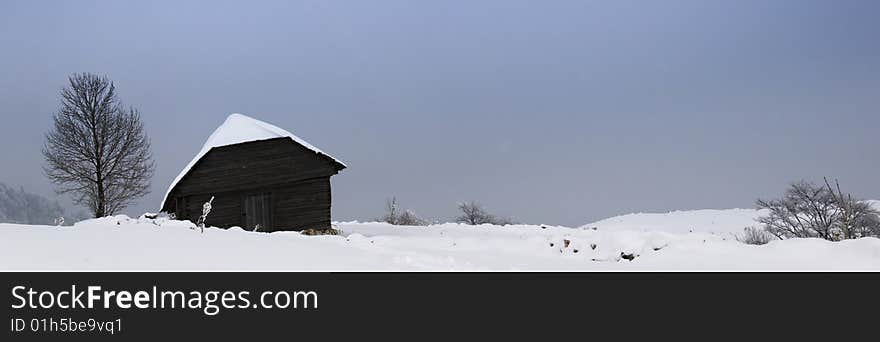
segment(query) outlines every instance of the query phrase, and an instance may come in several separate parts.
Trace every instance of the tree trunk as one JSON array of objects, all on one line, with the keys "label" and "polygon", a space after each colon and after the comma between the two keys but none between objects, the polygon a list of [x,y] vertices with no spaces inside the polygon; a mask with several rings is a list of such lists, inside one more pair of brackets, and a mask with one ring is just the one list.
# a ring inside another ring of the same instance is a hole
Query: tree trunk
[{"label": "tree trunk", "polygon": [[97,203],[95,213],[95,217],[98,218],[105,216],[105,196],[103,184],[103,179],[99,176],[97,180]]}]

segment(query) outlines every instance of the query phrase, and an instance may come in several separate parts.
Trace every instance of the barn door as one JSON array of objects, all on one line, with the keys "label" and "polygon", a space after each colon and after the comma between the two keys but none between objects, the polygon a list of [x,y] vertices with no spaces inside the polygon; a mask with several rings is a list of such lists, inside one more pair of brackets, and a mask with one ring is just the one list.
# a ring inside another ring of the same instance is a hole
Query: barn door
[{"label": "barn door", "polygon": [[244,211],[244,227],[246,230],[271,231],[271,218],[272,210],[270,194],[268,193],[259,193],[245,196],[243,205]]}]

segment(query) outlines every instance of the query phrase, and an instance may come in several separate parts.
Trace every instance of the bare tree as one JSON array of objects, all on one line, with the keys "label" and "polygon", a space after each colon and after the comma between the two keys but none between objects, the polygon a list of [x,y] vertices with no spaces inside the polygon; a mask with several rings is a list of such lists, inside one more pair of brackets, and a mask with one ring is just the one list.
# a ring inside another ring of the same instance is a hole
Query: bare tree
[{"label": "bare tree", "polygon": [[69,77],[69,84],[61,92],[61,107],[55,115],[53,128],[47,133],[43,153],[47,164],[44,168],[46,175],[56,186],[56,192],[71,194],[75,202],[86,207],[97,217],[115,214],[149,192],[149,187],[154,168],[149,141],[137,110],[123,107],[118,98],[114,85],[108,78],[91,74],[75,74]]},{"label": "bare tree", "polygon": [[853,199],[851,195],[842,192],[838,184],[836,192],[826,180],[825,187],[804,181],[794,183],[787,189],[782,198],[771,200],[757,200],[757,208],[769,210],[769,215],[758,218],[758,222],[763,224],[766,231],[781,239],[796,237],[815,237],[833,241],[870,236],[880,236],[880,219],[876,210],[872,208],[868,202]]},{"label": "bare tree", "polygon": [[830,240],[835,218],[837,211],[834,198],[830,192],[825,188],[806,181],[800,181],[790,185],[781,199],[767,200],[758,199],[757,204],[758,209],[766,209],[770,211],[770,215],[758,218],[758,222],[765,225],[765,230],[779,238],[800,237],[817,237]]},{"label": "bare tree", "polygon": [[392,224],[398,224],[400,213],[399,214],[400,209],[397,203],[396,197],[392,197],[386,200],[386,213],[378,220],[380,221]]},{"label": "bare tree", "polygon": [[508,218],[500,218],[487,212],[480,203],[473,201],[463,202],[458,204],[458,207],[462,214],[456,218],[456,222],[472,225],[488,224],[503,225],[513,224],[515,222]]},{"label": "bare tree", "polygon": [[454,220],[457,222],[472,225],[477,225],[487,223],[492,219],[491,215],[487,213],[479,203],[474,201],[470,201],[468,202],[463,202],[458,204],[458,208],[463,213]]}]

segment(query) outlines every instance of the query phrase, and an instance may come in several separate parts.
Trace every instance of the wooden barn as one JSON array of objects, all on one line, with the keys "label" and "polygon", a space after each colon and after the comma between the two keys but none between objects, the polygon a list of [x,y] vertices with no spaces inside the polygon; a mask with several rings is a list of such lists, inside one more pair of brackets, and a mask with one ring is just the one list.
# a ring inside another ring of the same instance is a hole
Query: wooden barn
[{"label": "wooden barn", "polygon": [[204,203],[211,201],[211,210],[205,221],[206,225],[226,228],[236,226],[249,230],[267,232],[285,230],[324,229],[331,227],[331,177],[346,167],[343,163],[283,129],[240,114],[232,114],[209,138],[203,148],[171,184],[162,203],[161,211],[174,214],[178,219],[197,222],[202,213]]}]

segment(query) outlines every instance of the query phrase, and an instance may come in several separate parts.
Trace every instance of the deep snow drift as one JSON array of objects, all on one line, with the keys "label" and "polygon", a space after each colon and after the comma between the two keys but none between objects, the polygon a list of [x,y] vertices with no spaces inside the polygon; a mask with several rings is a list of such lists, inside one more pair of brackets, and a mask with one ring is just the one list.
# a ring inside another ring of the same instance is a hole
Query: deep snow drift
[{"label": "deep snow drift", "polygon": [[872,238],[835,242],[813,239],[775,241],[763,246],[745,245],[731,237],[745,226],[755,224],[747,218],[757,214],[753,209],[687,211],[662,214],[632,214],[604,220],[578,228],[528,225],[505,226],[444,224],[427,227],[392,226],[384,223],[341,222],[335,225],[344,232],[338,236],[305,236],[296,232],[256,233],[238,229],[208,229],[202,234],[188,221],[137,219],[120,216],[84,221],[70,227],[37,226],[0,224],[0,269],[5,270],[321,270],[343,271],[348,270],[880,270],[880,239]]}]

